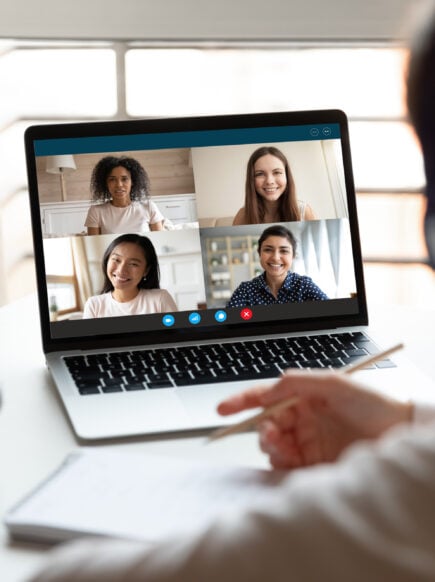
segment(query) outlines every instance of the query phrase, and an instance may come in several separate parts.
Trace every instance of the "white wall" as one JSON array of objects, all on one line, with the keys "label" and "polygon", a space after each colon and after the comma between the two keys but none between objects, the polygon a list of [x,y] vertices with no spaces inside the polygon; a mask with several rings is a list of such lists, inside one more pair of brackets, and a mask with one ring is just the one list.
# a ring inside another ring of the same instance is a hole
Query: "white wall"
[{"label": "white wall", "polygon": [[[232,216],[244,205],[245,179],[247,161],[257,145],[242,145],[238,146],[192,148],[192,158],[198,214],[198,218],[218,218]],[[320,141],[306,141],[280,143],[276,145],[287,157],[292,171],[296,187],[297,198],[309,203],[317,218],[337,218],[334,201],[334,194],[331,190],[331,184],[328,178],[325,162]]]},{"label": "white wall", "polygon": [[236,40],[357,39],[388,40],[402,36],[405,23],[409,22],[408,11],[425,0],[267,0],[217,0],[213,2],[209,0],[125,0],[121,3],[116,0],[3,0],[0,4],[0,37],[12,38],[107,39],[170,40],[204,40],[217,39]]}]

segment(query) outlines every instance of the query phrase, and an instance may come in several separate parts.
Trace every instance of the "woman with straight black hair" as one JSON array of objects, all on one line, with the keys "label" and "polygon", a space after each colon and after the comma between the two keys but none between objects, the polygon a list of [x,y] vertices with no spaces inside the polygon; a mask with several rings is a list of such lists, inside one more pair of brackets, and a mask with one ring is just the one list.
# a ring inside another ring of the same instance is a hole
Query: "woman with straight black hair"
[{"label": "woman with straight black hair", "polygon": [[104,282],[100,295],[90,297],[85,305],[83,318],[109,317],[178,311],[177,306],[168,291],[160,288],[160,273],[158,259],[155,249],[149,238],[135,234],[126,234],[118,237],[111,242],[104,254],[102,261],[102,269],[104,277]]}]

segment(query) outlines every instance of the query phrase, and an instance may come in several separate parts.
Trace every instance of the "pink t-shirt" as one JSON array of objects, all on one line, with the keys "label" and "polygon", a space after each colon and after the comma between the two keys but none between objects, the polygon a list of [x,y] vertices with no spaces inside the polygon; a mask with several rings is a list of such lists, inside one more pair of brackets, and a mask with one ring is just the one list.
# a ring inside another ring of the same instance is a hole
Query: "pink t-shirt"
[{"label": "pink t-shirt", "polygon": [[92,205],[89,209],[85,223],[85,227],[93,227],[101,229],[101,234],[123,233],[130,232],[135,233],[146,232],[150,230],[150,224],[154,224],[163,221],[164,217],[154,202],[150,201],[142,202],[134,201],[126,207],[118,207],[108,202],[101,204]]},{"label": "pink t-shirt", "polygon": [[114,299],[111,292],[106,293],[90,297],[85,303],[83,319],[92,318],[110,317],[171,312],[178,311],[177,305],[167,290],[163,289],[140,289],[138,295],[132,300],[128,302],[119,302]]}]

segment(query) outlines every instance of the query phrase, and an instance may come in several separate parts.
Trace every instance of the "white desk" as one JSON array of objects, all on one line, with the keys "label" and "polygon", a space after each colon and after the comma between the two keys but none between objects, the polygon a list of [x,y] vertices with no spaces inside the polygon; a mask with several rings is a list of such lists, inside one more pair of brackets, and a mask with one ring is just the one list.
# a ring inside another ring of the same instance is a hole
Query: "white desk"
[{"label": "white desk", "polygon": [[[35,297],[32,296],[0,309],[0,348],[1,358],[0,381],[3,385],[3,408],[0,415],[0,516],[61,462],[65,455],[78,445],[66,420],[52,383],[45,369],[39,334],[39,323]],[[211,447],[202,447],[203,437],[197,434],[188,434],[183,438],[148,438],[105,444],[106,447],[139,448],[147,451],[170,456],[203,458],[212,456],[215,462],[242,464],[249,466],[267,467],[266,459],[258,450],[255,435],[251,433],[236,436],[217,442]],[[407,357],[435,380],[435,360],[433,353],[435,334],[435,311],[391,307],[373,308],[373,321],[377,320],[380,332],[377,337],[382,338],[385,347],[400,339],[407,344]],[[1,579],[7,582],[23,582],[29,574],[35,570],[45,556],[45,549],[27,544],[9,543],[4,526],[0,525],[0,565]]]}]

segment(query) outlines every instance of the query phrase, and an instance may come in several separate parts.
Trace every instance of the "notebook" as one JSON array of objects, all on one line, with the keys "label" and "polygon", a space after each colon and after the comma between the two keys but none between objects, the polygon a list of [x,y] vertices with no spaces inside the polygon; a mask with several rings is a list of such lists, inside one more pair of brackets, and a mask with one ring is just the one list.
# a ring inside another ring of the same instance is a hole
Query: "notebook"
[{"label": "notebook", "polygon": [[203,460],[174,459],[170,462],[164,457],[134,453],[82,449],[69,454],[57,469],[6,513],[4,521],[10,535],[15,539],[52,543],[84,536],[108,536],[132,539],[153,543],[174,535],[185,535],[206,526],[223,513],[233,513],[253,504],[267,506],[276,492],[276,488],[285,476],[283,472],[240,467],[212,465]]},{"label": "notebook", "polygon": [[[338,368],[379,349],[365,332],[368,320],[346,114],[338,110],[326,110],[32,126],[26,131],[25,142],[42,339],[47,364],[76,437],[84,441],[212,428],[234,421],[216,414],[216,403],[231,394],[260,383],[270,383],[287,368]],[[394,371],[394,363],[388,359],[368,371],[371,381]],[[285,209],[278,220],[270,220],[280,203]]]}]

